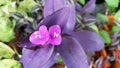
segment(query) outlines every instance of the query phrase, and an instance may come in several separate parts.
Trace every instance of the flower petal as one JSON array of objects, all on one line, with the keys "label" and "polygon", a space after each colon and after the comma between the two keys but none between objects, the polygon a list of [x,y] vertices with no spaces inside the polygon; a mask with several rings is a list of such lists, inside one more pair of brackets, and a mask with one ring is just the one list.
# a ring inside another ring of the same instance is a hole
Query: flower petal
[{"label": "flower petal", "polygon": [[102,38],[100,37],[101,36],[96,33],[97,32],[85,30],[80,30],[82,31],[73,32],[72,35],[74,37],[78,40],[86,52],[87,51],[98,51],[102,49],[103,47],[104,49],[104,42]]},{"label": "flower petal", "polygon": [[49,37],[49,33],[46,26],[42,25],[41,27],[40,25],[39,32],[41,36],[41,40],[39,41],[42,45],[46,44],[47,40],[48,42]]},{"label": "flower petal", "polygon": [[35,50],[26,49],[23,54],[21,61],[23,64],[24,68],[40,68],[41,67],[48,61],[52,54],[54,50],[54,46],[47,45],[46,47],[42,48],[38,48]]},{"label": "flower petal", "polygon": [[45,65],[44,65],[40,68],[49,68],[56,63],[59,56],[59,54],[58,53],[54,51],[54,52],[47,62],[46,61]]},{"label": "flower petal", "polygon": [[48,42],[53,45],[60,45],[60,44],[62,40],[62,38],[60,34],[61,34],[61,27],[60,29],[59,25],[54,25],[50,27],[49,30],[50,37]]},{"label": "flower petal", "polygon": [[49,39],[49,43],[53,45],[60,45],[62,41],[62,37],[60,35],[56,38],[51,38]]},{"label": "flower petal", "polygon": [[44,17],[46,17],[50,15],[56,11],[66,6],[66,0],[45,0],[44,11]]},{"label": "flower petal", "polygon": [[60,29],[59,25],[54,25],[49,28],[49,33],[52,35],[54,35],[54,31],[55,32],[58,34],[62,33],[61,32],[61,27]]},{"label": "flower petal", "polygon": [[37,35],[36,37],[35,33],[39,34],[39,31],[36,31],[32,33],[29,39],[31,43],[35,44],[36,45],[41,44],[41,40],[43,44],[44,43],[47,41],[43,41],[39,38],[37,38],[37,36],[41,36],[42,35]]},{"label": "flower petal", "polygon": [[87,57],[83,49],[82,48],[82,47],[76,39],[72,37],[64,37],[63,40],[62,44],[59,46],[58,45],[58,49],[57,47],[58,51],[60,54],[63,60],[63,61],[67,67],[68,68],[89,68],[88,61],[87,62]]}]

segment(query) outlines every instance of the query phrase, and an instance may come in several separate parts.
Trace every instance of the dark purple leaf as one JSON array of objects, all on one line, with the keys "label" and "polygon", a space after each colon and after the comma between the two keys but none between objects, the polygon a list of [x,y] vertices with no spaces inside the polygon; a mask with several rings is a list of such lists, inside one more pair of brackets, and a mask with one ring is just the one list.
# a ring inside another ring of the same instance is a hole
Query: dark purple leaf
[{"label": "dark purple leaf", "polygon": [[59,46],[58,47],[58,51],[60,54],[63,60],[63,61],[67,67],[68,68],[89,68],[87,57],[81,45],[80,43],[79,45],[79,43],[75,38],[71,37],[64,37],[63,40],[62,44]]},{"label": "dark purple leaf", "polygon": [[44,17],[46,17],[50,15],[54,12],[66,6],[66,0],[45,0],[44,11]]},{"label": "dark purple leaf", "polygon": [[59,10],[55,12],[51,15],[46,17],[43,21],[44,22],[41,22],[38,26],[37,28],[38,30],[41,25],[46,25],[48,28],[53,25],[59,25],[61,28],[62,30],[66,24],[68,20],[68,18],[70,15],[70,7],[66,7],[64,8]]},{"label": "dark purple leaf", "polygon": [[56,63],[59,56],[59,54],[58,53],[54,51],[54,52],[47,62],[46,61],[45,65],[42,66],[42,68],[49,68]]},{"label": "dark purple leaf", "polygon": [[82,6],[78,3],[76,3],[75,8],[77,12],[81,13],[82,9]]},{"label": "dark purple leaf", "polygon": [[21,62],[23,63],[24,67],[25,68],[41,68],[47,61],[48,63],[48,61],[52,54],[54,50],[54,46],[48,45],[47,46],[43,48],[39,48],[35,50],[33,50],[25,49],[25,50],[22,57]]},{"label": "dark purple leaf", "polygon": [[38,45],[32,44],[29,39],[29,38],[31,34],[29,34],[29,35],[22,39],[18,44],[20,47],[30,48]]},{"label": "dark purple leaf", "polygon": [[93,12],[95,9],[96,4],[95,6],[96,0],[91,0],[83,7],[82,12],[83,13],[93,13]]},{"label": "dark purple leaf", "polygon": [[103,40],[96,32],[92,31],[84,30],[79,30],[81,31],[74,32],[73,31],[72,36],[76,38],[80,43],[86,52],[87,51],[98,51],[102,49],[103,47],[104,49],[104,41]]},{"label": "dark purple leaf", "polygon": [[69,13],[70,17],[69,15],[67,23],[64,29],[64,32],[68,32],[74,29],[75,23],[76,13],[75,12],[75,8],[74,4],[71,4],[70,7],[70,15]]}]

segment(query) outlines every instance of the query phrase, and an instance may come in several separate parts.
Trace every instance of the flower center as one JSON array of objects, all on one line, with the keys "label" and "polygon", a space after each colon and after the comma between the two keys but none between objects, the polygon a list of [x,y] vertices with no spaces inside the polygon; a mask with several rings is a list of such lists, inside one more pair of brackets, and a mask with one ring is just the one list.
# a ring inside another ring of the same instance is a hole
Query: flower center
[{"label": "flower center", "polygon": [[54,32],[54,38],[57,38],[59,35],[57,32]]},{"label": "flower center", "polygon": [[35,34],[35,38],[39,38],[40,40],[41,37],[39,33],[37,32],[33,33]]}]

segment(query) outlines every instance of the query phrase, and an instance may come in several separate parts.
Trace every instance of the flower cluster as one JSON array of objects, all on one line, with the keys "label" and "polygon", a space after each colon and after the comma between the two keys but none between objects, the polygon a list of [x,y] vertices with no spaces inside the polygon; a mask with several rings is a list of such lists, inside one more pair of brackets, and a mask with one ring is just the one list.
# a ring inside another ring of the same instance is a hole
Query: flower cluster
[{"label": "flower cluster", "polygon": [[51,43],[49,44],[56,45],[60,45],[60,44],[62,40],[60,33],[61,33],[61,29],[60,29],[59,25],[54,25],[49,28],[49,31],[48,31],[46,26],[42,25],[43,26],[40,26],[38,31],[34,31],[31,35],[29,39],[33,44],[38,45],[45,45]]}]

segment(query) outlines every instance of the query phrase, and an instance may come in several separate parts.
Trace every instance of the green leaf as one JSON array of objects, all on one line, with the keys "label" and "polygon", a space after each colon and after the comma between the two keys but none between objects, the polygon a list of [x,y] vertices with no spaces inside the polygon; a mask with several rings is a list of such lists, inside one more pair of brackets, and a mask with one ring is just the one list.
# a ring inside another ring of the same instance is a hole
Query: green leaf
[{"label": "green leaf", "polygon": [[16,12],[16,2],[10,2],[5,5],[1,7],[0,6],[0,10],[5,14],[2,16],[9,17],[10,16],[10,12]]},{"label": "green leaf", "polygon": [[12,2],[8,4],[8,8],[9,12],[16,12],[16,2]]},{"label": "green leaf", "polygon": [[115,32],[113,33],[120,31],[120,26],[113,26],[112,28],[112,32]]},{"label": "green leaf", "polygon": [[37,3],[33,0],[25,0],[21,1],[18,8],[18,12],[23,12],[21,11],[30,12],[33,6],[37,5]]},{"label": "green leaf", "polygon": [[120,9],[115,15],[115,20],[119,20],[120,18]]},{"label": "green leaf", "polygon": [[9,0],[0,0],[0,5],[3,5],[8,3],[9,2],[11,1]]},{"label": "green leaf", "polygon": [[8,46],[5,44],[1,42],[0,43],[0,56],[4,57],[5,58],[10,58],[14,55],[14,51]]},{"label": "green leaf", "polygon": [[8,42],[12,39],[14,38],[14,32],[13,29],[14,31],[15,22],[10,21],[8,18],[2,18],[1,16],[0,21],[0,40],[4,42]]},{"label": "green leaf", "polygon": [[22,68],[21,64],[19,64],[21,63],[17,61],[12,59],[3,59],[5,60],[0,60],[0,68]]},{"label": "green leaf", "polygon": [[85,0],[79,0],[79,1],[83,6],[85,4]]},{"label": "green leaf", "polygon": [[9,67],[5,66],[0,60],[0,67],[3,68],[7,68]]},{"label": "green leaf", "polygon": [[119,6],[119,0],[105,0],[105,1],[109,8],[113,10]]},{"label": "green leaf", "polygon": [[106,15],[99,13],[97,13],[96,17],[104,23],[107,23],[108,21],[108,17]]},{"label": "green leaf", "polygon": [[110,44],[111,43],[111,39],[108,33],[104,30],[100,30],[100,32],[99,32],[105,43]]},{"label": "green leaf", "polygon": [[96,25],[95,24],[91,24],[93,25],[90,25],[90,29],[91,28],[97,32],[98,34],[99,32],[99,31]]},{"label": "green leaf", "polygon": [[1,18],[4,14],[4,13],[1,9],[0,7],[0,16]]}]

